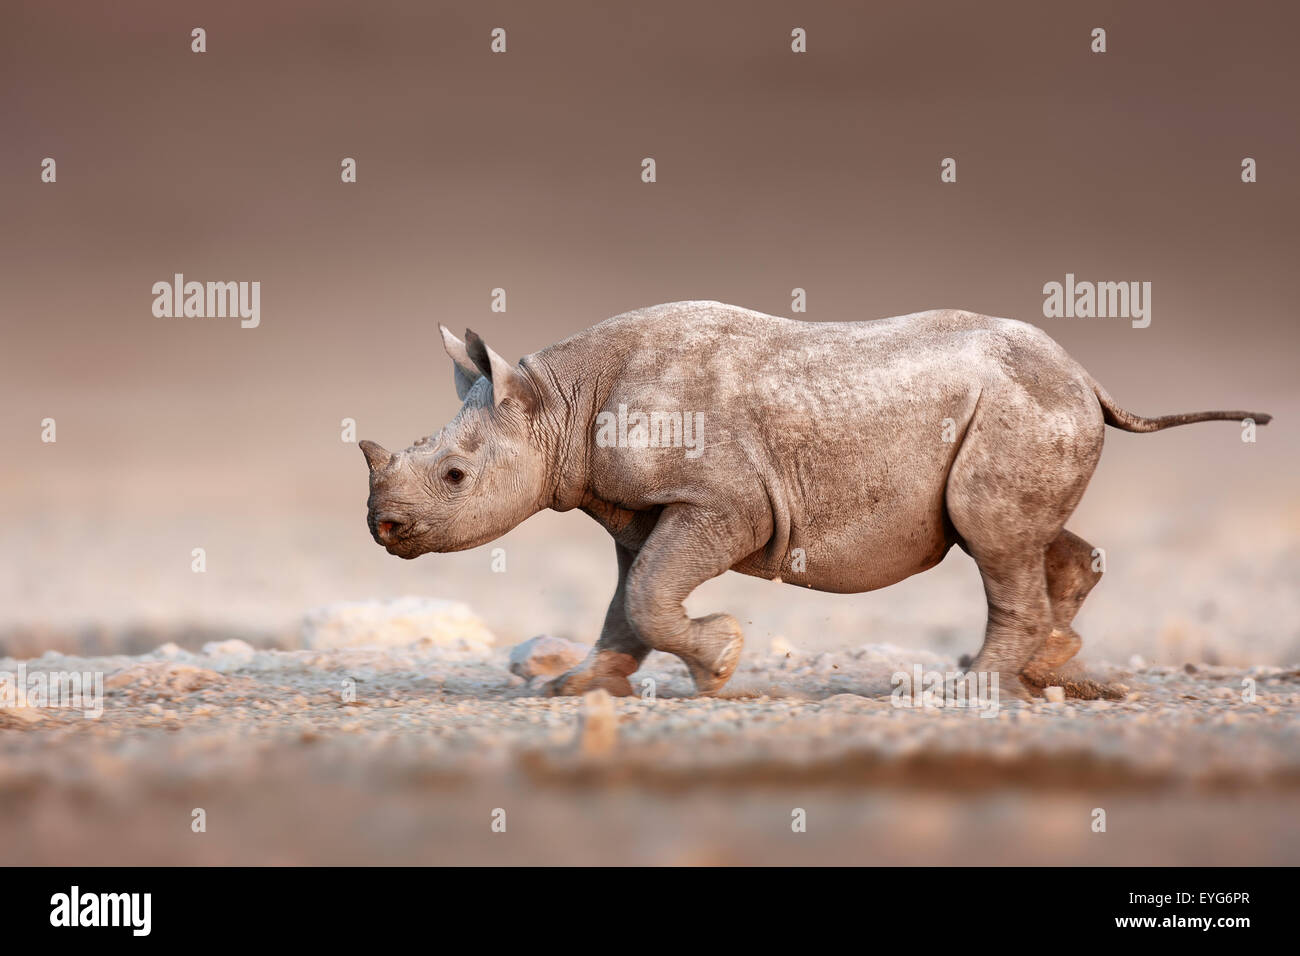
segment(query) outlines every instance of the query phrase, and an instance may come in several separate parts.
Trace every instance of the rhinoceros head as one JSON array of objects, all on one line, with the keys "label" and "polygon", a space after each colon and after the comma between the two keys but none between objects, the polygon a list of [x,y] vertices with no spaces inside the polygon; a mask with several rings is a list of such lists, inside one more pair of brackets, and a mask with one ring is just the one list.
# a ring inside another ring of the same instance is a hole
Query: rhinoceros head
[{"label": "rhinoceros head", "polygon": [[399,452],[391,453],[373,441],[359,442],[369,468],[368,524],[374,539],[391,553],[410,560],[424,553],[466,550],[499,537],[544,506],[546,462],[535,421],[540,402],[539,392],[527,374],[491,350],[473,331],[467,331],[464,343],[442,326],[445,347],[453,362],[456,388],[464,406],[445,428]]}]

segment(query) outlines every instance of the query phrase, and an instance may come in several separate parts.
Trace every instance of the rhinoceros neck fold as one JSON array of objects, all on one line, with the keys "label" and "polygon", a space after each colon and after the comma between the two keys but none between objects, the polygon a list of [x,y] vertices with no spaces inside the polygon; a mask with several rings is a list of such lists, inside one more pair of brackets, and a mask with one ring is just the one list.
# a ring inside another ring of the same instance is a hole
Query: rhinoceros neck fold
[{"label": "rhinoceros neck fold", "polygon": [[587,490],[590,443],[596,415],[607,396],[613,378],[599,372],[603,362],[594,362],[566,342],[525,357],[520,363],[541,396],[541,410],[537,419],[537,437],[547,458],[549,481],[547,500],[542,503],[543,507],[565,512],[581,505]]}]

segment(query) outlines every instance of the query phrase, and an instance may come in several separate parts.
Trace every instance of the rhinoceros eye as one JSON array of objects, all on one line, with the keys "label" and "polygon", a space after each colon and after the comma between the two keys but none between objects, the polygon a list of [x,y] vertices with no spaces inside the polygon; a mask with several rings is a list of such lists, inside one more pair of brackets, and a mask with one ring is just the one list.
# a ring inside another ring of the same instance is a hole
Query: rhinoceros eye
[{"label": "rhinoceros eye", "polygon": [[444,479],[452,484],[458,484],[464,479],[464,473],[459,469],[454,467],[447,470],[444,474]]}]

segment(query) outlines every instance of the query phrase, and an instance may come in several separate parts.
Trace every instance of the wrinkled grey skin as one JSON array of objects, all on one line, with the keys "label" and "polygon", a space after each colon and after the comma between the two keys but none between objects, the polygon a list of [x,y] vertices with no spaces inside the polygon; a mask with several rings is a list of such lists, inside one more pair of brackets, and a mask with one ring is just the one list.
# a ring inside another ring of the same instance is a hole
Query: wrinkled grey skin
[{"label": "wrinkled grey skin", "polygon": [[[377,542],[401,558],[471,548],[493,540],[541,509],[584,510],[614,537],[620,577],[600,637],[587,661],[549,684],[550,693],[577,694],[600,686],[623,696],[632,692],[628,677],[653,648],[684,659],[701,694],[716,691],[731,677],[742,649],[742,630],[729,614],[689,619],[681,603],[697,586],[729,569],[824,591],[854,593],[885,587],[936,565],[955,543],[973,556],[983,578],[989,609],[985,640],[970,670],[998,673],[1003,693],[1023,694],[1017,675],[1058,666],[1078,652],[1080,641],[1070,622],[1097,579],[1092,546],[1064,528],[1099,461],[1105,425],[1141,432],[1210,419],[1269,421],[1269,415],[1229,410],[1147,419],[1126,412],[1042,330],[1020,322],[947,309],[865,322],[812,323],[779,318],[715,302],[680,302],[625,313],[510,365],[469,331],[463,343],[442,328],[463,408],[443,430],[396,454],[361,441],[370,469],[369,526]],[[702,453],[691,458],[682,447],[603,447],[596,441],[598,412],[617,412],[620,403],[632,410],[704,413]]]}]

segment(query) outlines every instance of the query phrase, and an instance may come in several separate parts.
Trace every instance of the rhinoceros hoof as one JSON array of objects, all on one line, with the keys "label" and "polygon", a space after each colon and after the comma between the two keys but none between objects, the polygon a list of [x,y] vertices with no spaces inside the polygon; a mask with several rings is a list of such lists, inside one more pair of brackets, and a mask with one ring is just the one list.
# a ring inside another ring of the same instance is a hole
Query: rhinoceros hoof
[{"label": "rhinoceros hoof", "polygon": [[604,689],[613,696],[634,696],[634,691],[628,678],[638,668],[638,661],[630,655],[609,651],[594,651],[583,663],[545,684],[543,690],[544,696],[578,696],[592,690]]},{"label": "rhinoceros hoof", "polygon": [[743,633],[737,621],[728,614],[714,614],[692,622],[692,648],[690,653],[681,655],[687,664],[699,695],[713,694],[728,682],[736,669],[743,649]]},{"label": "rhinoceros hoof", "polygon": [[1063,629],[1054,628],[1022,672],[1033,681],[1037,673],[1050,671],[1063,665],[1074,657],[1081,650],[1082,638],[1069,626]]}]

